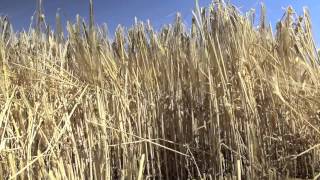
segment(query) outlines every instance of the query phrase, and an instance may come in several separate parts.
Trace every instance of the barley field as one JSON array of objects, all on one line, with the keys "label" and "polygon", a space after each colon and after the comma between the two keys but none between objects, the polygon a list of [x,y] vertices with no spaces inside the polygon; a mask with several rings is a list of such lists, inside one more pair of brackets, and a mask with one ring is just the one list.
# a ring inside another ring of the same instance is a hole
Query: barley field
[{"label": "barley field", "polygon": [[186,26],[178,13],[174,22],[159,29],[153,29],[151,23],[137,21],[129,28],[119,26],[113,36],[109,34],[106,26],[100,26],[94,23],[93,1],[90,2],[90,18],[87,23],[78,15],[75,22],[68,22],[64,28],[57,13],[56,26],[52,28],[45,23],[45,17],[39,9],[28,31],[14,31],[9,18],[0,17],[0,179],[204,179],[264,179],[268,180],[293,178],[316,179],[320,178],[320,86],[319,55],[314,42],[308,9],[298,16],[290,6],[274,30],[267,22],[266,9],[262,4],[259,25],[255,23],[255,11],[241,13],[231,4],[216,0],[207,8],[195,7],[191,24]]}]

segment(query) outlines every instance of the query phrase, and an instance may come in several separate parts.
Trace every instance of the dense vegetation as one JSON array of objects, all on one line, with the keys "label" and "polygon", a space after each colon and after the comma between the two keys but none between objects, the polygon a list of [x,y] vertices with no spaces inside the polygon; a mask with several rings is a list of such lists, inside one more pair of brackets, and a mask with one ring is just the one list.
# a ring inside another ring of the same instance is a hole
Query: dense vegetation
[{"label": "dense vegetation", "polygon": [[76,23],[68,22],[65,34],[58,13],[56,28],[52,29],[46,25],[42,10],[38,9],[34,25],[26,32],[14,32],[7,17],[0,18],[0,178],[41,179],[145,179],[183,179],[190,178],[203,179],[236,178],[249,179],[316,178],[320,172],[319,156],[320,138],[320,91],[319,56],[312,38],[310,18],[307,10],[298,18],[290,7],[277,25],[275,34],[267,23],[263,5],[259,26],[254,26],[255,11],[242,14],[232,5],[216,1],[208,8],[195,8],[191,27],[185,27],[179,14],[175,22],[156,31],[149,23],[136,22],[129,30],[119,26],[112,41],[108,36],[106,28],[95,26],[91,2],[90,7],[90,20],[87,25],[78,15]]}]

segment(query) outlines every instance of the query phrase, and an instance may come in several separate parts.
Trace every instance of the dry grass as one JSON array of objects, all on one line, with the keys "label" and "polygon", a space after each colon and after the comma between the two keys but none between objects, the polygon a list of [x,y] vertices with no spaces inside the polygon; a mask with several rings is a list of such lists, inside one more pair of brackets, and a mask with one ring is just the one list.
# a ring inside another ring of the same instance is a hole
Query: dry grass
[{"label": "dry grass", "polygon": [[117,28],[114,41],[109,40],[106,28],[94,26],[92,7],[88,26],[79,16],[74,24],[69,22],[67,27],[68,35],[64,34],[57,14],[57,27],[55,31],[46,26],[44,16],[37,12],[36,27],[26,32],[13,32],[7,18],[0,19],[0,179],[177,179],[195,178],[200,179],[226,179],[233,177],[248,179],[316,178],[320,171],[319,157],[320,137],[320,90],[319,57],[313,41],[309,14],[306,10],[298,19],[290,7],[278,25],[275,34],[266,23],[265,14],[261,16],[259,28],[253,27],[254,11],[242,16],[232,5],[216,2],[206,9],[196,7],[190,31],[183,24],[179,14],[174,25],[166,26],[157,33],[150,25],[137,22],[128,31],[122,27]]}]

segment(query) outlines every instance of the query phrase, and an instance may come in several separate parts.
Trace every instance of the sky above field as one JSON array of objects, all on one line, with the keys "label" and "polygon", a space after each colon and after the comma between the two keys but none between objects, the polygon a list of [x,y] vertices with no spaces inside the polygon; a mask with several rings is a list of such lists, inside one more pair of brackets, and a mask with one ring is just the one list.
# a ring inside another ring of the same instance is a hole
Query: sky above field
[{"label": "sky above field", "polygon": [[[185,23],[189,24],[191,19],[192,14],[191,12],[194,6],[194,0],[94,0],[95,18],[97,24],[107,23],[110,31],[112,34],[118,23],[129,27],[134,21],[134,16],[143,21],[150,19],[155,28],[159,28],[163,25],[173,21],[176,12],[180,12],[185,20]],[[252,8],[259,9],[260,2],[264,2],[267,6],[268,20],[274,25],[282,16],[285,11],[284,8],[291,4],[295,8],[297,13],[301,14],[304,6],[308,7],[311,13],[313,25],[313,30],[318,48],[320,45],[320,0],[231,0],[242,12],[246,12]],[[0,15],[8,15],[14,26],[15,30],[28,29],[31,21],[31,17],[34,13],[36,8],[36,0],[0,0]],[[44,0],[44,8],[47,21],[49,24],[54,25],[55,13],[59,7],[63,19],[74,21],[76,14],[80,14],[83,17],[88,18],[88,0]],[[207,6],[212,0],[199,0],[200,6]]]}]

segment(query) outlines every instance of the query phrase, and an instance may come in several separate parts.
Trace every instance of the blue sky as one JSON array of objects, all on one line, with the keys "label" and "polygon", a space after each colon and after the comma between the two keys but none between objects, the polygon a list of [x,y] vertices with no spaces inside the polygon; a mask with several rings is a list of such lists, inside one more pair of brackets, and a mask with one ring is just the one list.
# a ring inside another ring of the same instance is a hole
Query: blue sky
[{"label": "blue sky", "polygon": [[[119,23],[126,26],[132,25],[135,16],[140,20],[145,20],[150,19],[155,28],[159,28],[164,24],[172,22],[175,16],[175,13],[179,11],[182,15],[186,23],[190,23],[190,21],[192,14],[191,12],[194,6],[194,0],[94,0],[95,15],[96,23],[101,24],[105,22],[108,26],[111,34]],[[284,8],[291,4],[295,8],[298,14],[302,14],[302,7],[307,6],[311,12],[311,15],[313,23],[313,30],[318,46],[320,45],[320,17],[319,13],[320,9],[320,0],[231,0],[243,13],[251,8],[259,9],[260,2],[264,2],[267,5],[268,19],[273,25],[281,18],[284,12]],[[16,30],[27,29],[30,23],[30,19],[34,12],[36,7],[36,0],[0,0],[0,14],[9,16]],[[46,18],[48,23],[54,25],[55,14],[57,9],[60,8],[62,13],[63,19],[74,21],[77,13],[86,18],[88,14],[88,0],[43,0]],[[207,6],[212,0],[199,0],[200,6]]]}]

